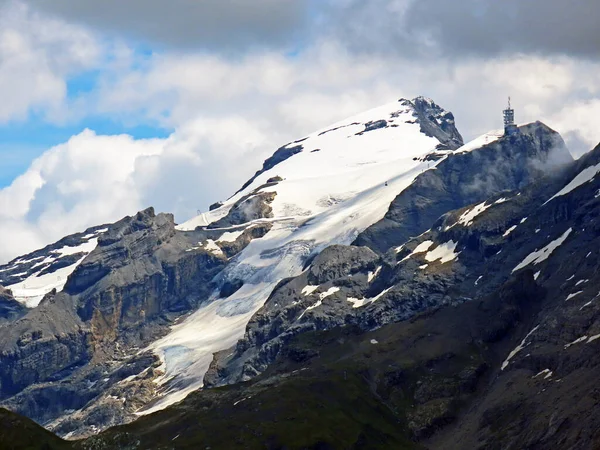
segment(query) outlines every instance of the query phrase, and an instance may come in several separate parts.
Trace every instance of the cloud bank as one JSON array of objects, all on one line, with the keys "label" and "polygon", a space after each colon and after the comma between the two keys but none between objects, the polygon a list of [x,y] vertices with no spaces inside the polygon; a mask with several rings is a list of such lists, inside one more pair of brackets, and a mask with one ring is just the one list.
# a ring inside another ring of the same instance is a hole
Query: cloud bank
[{"label": "cloud bank", "polygon": [[[560,1],[502,2],[503,8],[493,2],[469,0],[460,4],[429,0],[322,1],[184,2],[149,2],[103,2],[5,2],[0,13],[0,94],[9,100],[0,104],[0,122],[39,120],[82,123],[82,130],[89,118],[105,117],[131,124],[158,124],[174,131],[167,139],[137,139],[124,135],[103,136],[87,129],[40,155],[23,175],[0,191],[0,261],[4,261],[86,227],[116,220],[151,205],[160,211],[173,212],[180,222],[235,192],[276,148],[333,122],[400,97],[426,95],[456,114],[459,129],[467,139],[501,126],[501,111],[509,94],[513,97],[519,122],[541,120],[562,133],[576,156],[593,147],[600,139],[596,118],[600,112],[600,63],[589,41],[600,37],[578,5],[564,12]],[[73,96],[68,92],[71,80],[94,71],[93,89]],[[581,26],[549,33],[543,29],[561,18],[581,19]],[[522,30],[524,21],[536,13],[540,24]],[[245,13],[250,4],[257,8],[256,13]],[[156,45],[151,52],[137,44]]]}]

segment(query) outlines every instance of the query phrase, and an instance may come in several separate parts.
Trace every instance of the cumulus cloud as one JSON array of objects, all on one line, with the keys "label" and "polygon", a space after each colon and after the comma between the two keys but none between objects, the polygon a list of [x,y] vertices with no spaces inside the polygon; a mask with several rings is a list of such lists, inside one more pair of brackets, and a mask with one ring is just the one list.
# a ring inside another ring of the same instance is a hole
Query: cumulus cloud
[{"label": "cumulus cloud", "polygon": [[85,130],[65,143],[50,149],[32,163],[29,169],[9,186],[0,191],[0,260],[5,260],[59,238],[66,233],[82,230],[91,225],[111,222],[116,218],[134,212],[140,208],[140,198],[130,177],[134,170],[137,158],[162,152],[164,142],[160,140],[135,140],[128,136],[97,136],[93,131]]},{"label": "cumulus cloud", "polygon": [[250,176],[255,166],[256,147],[267,147],[267,138],[255,125],[240,117],[220,120],[200,118],[185,124],[166,139],[135,139],[126,135],[101,136],[88,129],[73,137],[67,142],[50,149],[32,163],[29,169],[9,186],[0,191],[0,261],[5,261],[58,239],[67,234],[83,230],[90,226],[111,222],[149,206],[186,218],[207,207],[208,203],[230,194],[229,190],[242,179]]},{"label": "cumulus cloud", "polygon": [[[430,0],[418,3],[412,0],[341,0],[318,2],[319,8],[311,10],[311,26],[318,30],[299,52],[289,55],[277,47],[302,26],[305,2],[246,1],[169,3],[169,12],[183,17],[163,18],[167,2],[119,2],[123,14],[109,15],[116,3],[31,2],[31,7],[15,2],[0,12],[0,76],[21,78],[10,88],[0,82],[0,94],[14,95],[13,103],[0,105],[0,121],[26,115],[31,111],[44,111],[49,119],[97,116],[130,123],[158,123],[175,131],[166,139],[137,140],[127,136],[101,136],[88,129],[42,154],[24,174],[0,192],[0,262],[87,227],[116,220],[148,206],[174,214],[180,222],[235,192],[277,147],[351,115],[401,97],[428,96],[455,113],[459,129],[468,140],[502,125],[501,111],[511,94],[519,122],[541,120],[562,133],[577,156],[600,141],[594,121],[600,111],[600,63],[596,60],[565,55],[561,47],[529,47],[513,35],[501,48],[482,41],[481,48],[469,48],[457,41],[447,49],[449,28],[438,15],[447,14],[466,26],[486,28],[496,5],[482,1],[470,12],[454,2],[453,7]],[[103,63],[94,89],[76,100],[65,100],[68,77]],[[135,44],[110,40],[114,29],[123,34],[129,25],[137,37],[164,43],[167,49],[150,53],[136,51]],[[277,4],[295,17],[281,20],[290,30],[261,22],[277,17]],[[252,3],[264,16],[250,16],[240,25],[235,16]],[[197,18],[221,25],[221,29],[185,25]],[[527,15],[529,10],[509,0],[506,8]],[[184,41],[202,40],[202,51],[194,51]],[[132,24],[136,6],[140,15],[141,24]],[[164,24],[164,30],[145,29],[156,23]],[[230,49],[236,47],[244,51],[232,58]],[[491,24],[490,43],[498,32]],[[65,18],[91,27],[67,24]],[[226,37],[235,29],[242,30],[238,36]],[[584,47],[578,54],[592,55]],[[54,14],[51,18],[34,8]],[[424,10],[433,14],[425,21]],[[555,9],[554,1],[544,5]]]},{"label": "cumulus cloud", "polygon": [[101,54],[100,45],[87,30],[53,19],[44,18],[22,3],[8,3],[0,7],[0,98],[0,123],[25,119],[33,112],[44,115],[48,120],[59,120],[62,115],[67,95],[67,78],[72,75],[89,69],[97,64]]}]

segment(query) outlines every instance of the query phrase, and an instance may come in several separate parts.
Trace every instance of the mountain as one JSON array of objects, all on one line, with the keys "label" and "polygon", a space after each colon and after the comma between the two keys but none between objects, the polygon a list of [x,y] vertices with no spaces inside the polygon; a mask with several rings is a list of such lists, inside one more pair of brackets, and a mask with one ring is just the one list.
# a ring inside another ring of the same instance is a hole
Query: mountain
[{"label": "mountain", "polygon": [[[303,315],[316,324],[327,322],[340,304],[350,303],[378,321],[386,321],[387,315],[419,310],[409,321],[393,319],[381,326],[358,321],[353,324],[297,333],[281,345],[277,357],[264,372],[247,382],[202,390],[165,410],[74,444],[78,448],[246,448],[550,448],[594,448],[598,445],[595,385],[599,364],[594,347],[598,342],[598,222],[600,147],[579,160],[520,189],[497,194],[488,200],[443,214],[425,233],[383,254],[349,246],[336,246],[323,252],[308,265],[311,276],[330,275],[313,293],[340,288]],[[281,284],[266,306],[285,288],[291,297],[300,298],[306,282],[303,274]],[[364,284],[362,278],[388,293],[376,300],[362,301],[355,290]],[[421,310],[422,296],[444,287],[445,293],[438,304]],[[356,271],[357,254],[383,267],[370,273]],[[343,256],[333,260],[327,253]]]},{"label": "mountain", "polygon": [[[293,302],[321,300],[313,309],[299,308],[311,326],[279,343],[275,360],[250,381],[199,391],[178,404],[126,426],[106,431],[80,444],[82,448],[97,448],[115,442],[122,448],[172,447],[179,448],[275,448],[506,449],[537,448],[594,449],[600,442],[596,380],[600,374],[600,361],[596,345],[600,345],[600,176],[600,146],[582,158],[519,189],[498,194],[485,201],[445,213],[425,233],[381,255],[360,247],[336,246],[322,252],[302,275],[283,281],[249,325],[244,340],[237,347],[238,353],[249,347],[248,338],[258,336],[257,324],[274,326],[279,319],[269,316],[270,305],[287,297]],[[338,311],[349,303],[359,313],[353,314]]]},{"label": "mountain", "polygon": [[[481,350],[482,369],[467,377],[473,384],[488,376],[512,339],[522,338],[518,320],[530,320],[533,308],[518,314],[522,300],[539,296],[554,272],[514,276],[512,269],[528,259],[541,264],[547,238],[563,243],[583,235],[571,232],[562,239],[579,203],[567,214],[563,203],[581,187],[541,205],[578,177],[594,181],[594,152],[574,163],[559,134],[539,122],[521,126],[517,135],[506,136],[495,130],[464,146],[452,114],[425,97],[404,99],[335,124],[277,150],[236,194],[187,222],[176,226],[170,214],[156,214],[151,208],[113,224],[95,227],[0,267],[3,284],[0,323],[0,405],[27,416],[67,438],[84,437],[166,408],[165,412],[142,418],[126,429],[122,449],[139,441],[158,442],[155,430],[177,430],[198,443],[212,432],[191,426],[200,413],[206,423],[219,429],[217,418],[232,415],[231,405],[271,385],[260,404],[271,405],[284,395],[294,399],[309,386],[319,386],[299,417],[307,417],[319,394],[330,390],[336,401],[321,407],[365,403],[370,405],[363,416],[331,417],[340,428],[357,427],[355,444],[383,438],[394,449],[433,433],[424,416],[436,421],[448,397],[424,396],[436,404],[408,411],[381,399],[379,389],[393,390],[393,386],[362,374],[373,340],[395,342],[395,352],[409,344],[413,331],[423,334],[430,322],[448,339],[450,353],[465,354],[464,335],[451,336],[471,316],[476,324],[493,321],[496,313],[509,317],[498,326],[499,339],[480,337],[492,350]],[[434,352],[419,346],[424,356],[415,360],[410,377],[415,383]],[[342,374],[353,381],[350,391],[367,390],[351,399],[331,381]],[[299,446],[331,443],[330,437],[301,432]],[[389,428],[408,413],[422,418],[398,431]],[[80,445],[106,445],[117,437],[110,431]],[[382,352],[373,367],[376,372],[400,355]],[[242,411],[247,431],[255,424],[262,434],[261,415],[251,418]],[[230,438],[247,439],[228,435],[213,448],[232,448]],[[532,211],[553,211],[550,217],[533,220]],[[478,302],[490,303],[489,312],[471,311]],[[289,424],[273,430],[276,436],[286,436]],[[458,318],[450,319],[450,308],[462,308]],[[411,328],[412,320],[425,320],[424,328]],[[204,385],[208,388],[173,406]],[[348,362],[339,366],[338,355]],[[443,350],[443,338],[435,350]]]}]

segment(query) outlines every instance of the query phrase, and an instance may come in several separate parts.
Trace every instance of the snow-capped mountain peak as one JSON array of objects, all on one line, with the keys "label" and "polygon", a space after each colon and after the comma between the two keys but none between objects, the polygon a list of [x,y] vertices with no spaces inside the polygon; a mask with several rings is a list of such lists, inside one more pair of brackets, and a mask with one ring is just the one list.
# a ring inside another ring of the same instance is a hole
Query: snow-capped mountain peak
[{"label": "snow-capped mountain peak", "polygon": [[[223,235],[211,242],[219,253],[219,242],[230,233],[241,233],[259,224],[268,223],[272,228],[263,238],[253,240],[243,252],[234,258],[220,276],[223,283],[243,279],[243,286],[227,298],[220,298],[216,293],[209,305],[199,310],[164,338],[151,346],[161,357],[165,374],[161,381],[167,395],[151,408],[141,412],[149,413],[181,399],[189,392],[202,386],[202,379],[215,352],[231,346],[243,335],[246,323],[255,311],[261,307],[279,281],[300,274],[307,260],[327,246],[335,244],[349,244],[367,227],[384,217],[393,199],[425,171],[432,170],[454,150],[462,146],[462,139],[454,124],[454,117],[431,100],[419,97],[411,101],[404,99],[365,112],[322,129],[304,138],[281,147],[243,188],[219,207],[178,226],[179,231],[193,230],[200,226],[222,231]],[[434,153],[437,158],[426,158]]]}]

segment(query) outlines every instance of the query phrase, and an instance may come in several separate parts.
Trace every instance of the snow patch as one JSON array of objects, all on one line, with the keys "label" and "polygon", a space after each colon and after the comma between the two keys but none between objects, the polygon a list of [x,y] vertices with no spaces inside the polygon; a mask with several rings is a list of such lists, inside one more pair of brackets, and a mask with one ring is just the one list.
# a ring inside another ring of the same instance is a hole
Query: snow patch
[{"label": "snow patch", "polygon": [[484,202],[477,205],[473,208],[467,211],[460,216],[458,223],[463,225],[468,226],[472,225],[475,218],[493,205],[488,205]]},{"label": "snow patch", "polygon": [[443,264],[447,262],[451,261],[457,258],[459,254],[455,252],[458,243],[451,240],[445,243],[440,245],[433,250],[428,252],[425,256],[425,258],[429,263],[439,260]]},{"label": "snow patch", "polygon": [[353,308],[359,308],[368,304],[374,303],[390,291],[393,287],[394,286],[391,287],[386,289],[376,296],[372,298],[368,298],[360,299],[349,297],[348,296],[347,301],[353,304]]},{"label": "snow patch", "polygon": [[427,252],[432,245],[434,245],[434,242],[430,240],[426,240],[418,245],[412,252],[401,260],[402,261],[408,260],[409,259],[414,255]]},{"label": "snow patch", "polygon": [[544,369],[533,377],[531,378],[537,378],[538,376],[545,375],[543,379],[547,379],[551,377],[553,373],[550,369]]},{"label": "snow patch", "polygon": [[590,343],[598,339],[600,339],[600,334],[596,334],[598,335],[594,335],[590,337],[586,343]]},{"label": "snow patch", "polygon": [[580,294],[584,292],[582,291],[577,291],[579,292],[573,293],[568,295],[566,301],[570,300]]},{"label": "snow patch", "polygon": [[217,242],[234,242],[242,235],[245,230],[239,230],[241,231],[226,232],[217,239]]},{"label": "snow patch", "polygon": [[515,225],[506,230],[506,231],[503,235],[503,237],[507,237],[508,236],[515,230],[516,230],[517,226],[518,225]]},{"label": "snow patch", "polygon": [[62,291],[69,277],[81,263],[89,253],[95,249],[97,245],[97,237],[75,247],[64,247],[53,252],[61,256],[58,257],[44,259],[49,263],[59,259],[59,257],[81,253],[86,254],[73,264],[69,266],[61,268],[51,273],[46,273],[41,276],[41,271],[32,274],[27,278],[17,283],[5,286],[12,291],[14,298],[28,308],[33,308],[37,307],[46,294],[50,293],[54,288],[58,292]]},{"label": "snow patch", "polygon": [[531,330],[517,347],[511,351],[506,359],[503,363],[501,367],[502,372],[506,367],[507,367],[513,357],[522,350],[528,345],[526,342],[529,337],[539,328],[539,324]]},{"label": "snow patch", "polygon": [[314,291],[315,291],[320,287],[317,285],[315,286],[311,285],[307,285],[302,289],[301,293],[305,296],[311,295]]},{"label": "snow patch", "polygon": [[587,335],[579,338],[570,343],[565,345],[564,348],[566,349],[572,346],[585,341],[589,338],[588,337]]},{"label": "snow patch", "polygon": [[529,255],[518,265],[512,270],[512,274],[513,273],[531,264],[536,265],[548,259],[549,256],[559,247],[564,243],[573,230],[570,227],[562,236],[555,240],[551,242],[546,246],[540,250],[535,251]]},{"label": "snow patch", "polygon": [[372,283],[370,282],[377,277],[380,272],[382,268],[382,266],[378,266],[375,271],[376,272],[368,272],[368,277],[367,275],[368,283]]},{"label": "snow patch", "polygon": [[556,198],[567,194],[586,183],[591,182],[600,171],[600,164],[588,167],[580,172],[576,177],[561,190],[546,202],[545,201],[544,205]]}]

